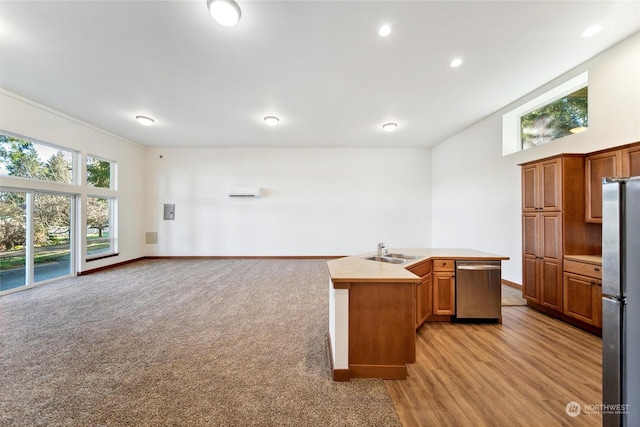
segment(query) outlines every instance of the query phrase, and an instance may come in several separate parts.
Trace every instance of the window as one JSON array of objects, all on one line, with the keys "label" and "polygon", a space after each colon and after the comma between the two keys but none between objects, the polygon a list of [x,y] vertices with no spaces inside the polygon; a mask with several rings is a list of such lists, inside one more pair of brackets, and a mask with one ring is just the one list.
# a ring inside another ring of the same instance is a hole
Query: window
[{"label": "window", "polygon": [[112,162],[96,158],[97,157],[87,156],[87,185],[102,188],[112,188],[112,174],[113,166]]},{"label": "window", "polygon": [[75,196],[43,193],[34,193],[33,198],[33,228],[34,250],[34,283],[71,274],[71,232],[72,226],[71,219],[72,201]]},{"label": "window", "polygon": [[109,198],[89,196],[87,199],[86,211],[87,223],[87,259],[93,259],[100,258],[112,255],[117,252],[115,245],[115,225],[114,223],[115,199]]},{"label": "window", "polygon": [[588,126],[588,73],[584,73],[575,77],[513,110],[503,116],[503,155],[507,155],[543,144],[577,133],[587,130]]},{"label": "window", "polygon": [[66,183],[73,183],[74,175],[74,152],[62,148],[35,142],[3,134],[0,134],[0,174],[10,176]]},{"label": "window", "polygon": [[543,144],[568,135],[585,131],[588,126],[588,87],[585,87],[572,93],[527,114],[521,117],[520,125],[521,135],[522,150]]},{"label": "window", "polygon": [[25,265],[27,228],[26,207],[26,193],[22,192],[0,192],[0,291],[3,291],[25,285]]},{"label": "window", "polygon": [[72,240],[74,195],[45,193],[26,191],[21,192],[3,191],[0,196],[0,291],[29,286],[52,279],[71,275],[73,270],[72,259],[73,247]]}]

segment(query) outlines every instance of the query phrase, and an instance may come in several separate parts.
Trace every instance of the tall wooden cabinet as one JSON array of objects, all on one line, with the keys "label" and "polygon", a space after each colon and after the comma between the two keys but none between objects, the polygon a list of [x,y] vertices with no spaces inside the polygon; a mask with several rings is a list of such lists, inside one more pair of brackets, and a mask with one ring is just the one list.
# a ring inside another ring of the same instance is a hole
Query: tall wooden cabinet
[{"label": "tall wooden cabinet", "polygon": [[523,241],[523,295],[529,302],[556,311],[563,311],[563,256],[568,251],[575,253],[587,253],[587,234],[582,228],[584,221],[584,158],[580,155],[561,155],[522,165],[522,219]]},{"label": "tall wooden cabinet", "polygon": [[601,277],[599,261],[602,251],[602,178],[608,177],[640,176],[640,142],[586,154],[564,154],[522,164],[522,189],[523,277],[522,281],[523,297],[527,299],[529,305],[598,334],[601,326]]}]

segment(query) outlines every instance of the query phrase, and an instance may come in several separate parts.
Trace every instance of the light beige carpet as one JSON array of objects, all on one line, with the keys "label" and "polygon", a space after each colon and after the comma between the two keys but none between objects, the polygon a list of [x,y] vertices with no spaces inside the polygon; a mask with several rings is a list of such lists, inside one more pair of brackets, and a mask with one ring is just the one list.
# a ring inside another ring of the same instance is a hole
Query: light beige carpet
[{"label": "light beige carpet", "polygon": [[325,260],[146,260],[111,270],[66,280],[0,298],[0,426],[386,426],[401,425],[382,380],[354,380],[344,383],[332,382],[326,344],[328,325],[328,275]]},{"label": "light beige carpet", "polygon": [[526,300],[522,298],[522,294],[521,290],[502,284],[502,306],[523,306],[527,305]]}]

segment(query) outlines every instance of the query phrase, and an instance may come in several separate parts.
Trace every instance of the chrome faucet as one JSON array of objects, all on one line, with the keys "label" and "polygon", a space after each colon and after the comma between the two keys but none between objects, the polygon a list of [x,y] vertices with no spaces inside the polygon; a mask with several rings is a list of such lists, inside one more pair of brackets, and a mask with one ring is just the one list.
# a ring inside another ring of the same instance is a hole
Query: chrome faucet
[{"label": "chrome faucet", "polygon": [[386,247],[384,242],[380,242],[382,243],[378,243],[377,248],[377,256],[380,257],[387,254],[387,252]]}]

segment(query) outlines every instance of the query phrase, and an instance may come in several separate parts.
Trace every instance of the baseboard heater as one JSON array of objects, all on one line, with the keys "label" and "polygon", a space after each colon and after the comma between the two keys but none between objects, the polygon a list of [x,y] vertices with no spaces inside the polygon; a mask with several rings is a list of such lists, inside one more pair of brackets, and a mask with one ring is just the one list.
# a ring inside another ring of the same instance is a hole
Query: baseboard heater
[{"label": "baseboard heater", "polygon": [[228,196],[235,198],[256,198],[260,197],[261,189],[252,187],[244,187],[242,188],[234,188],[228,190]]}]

